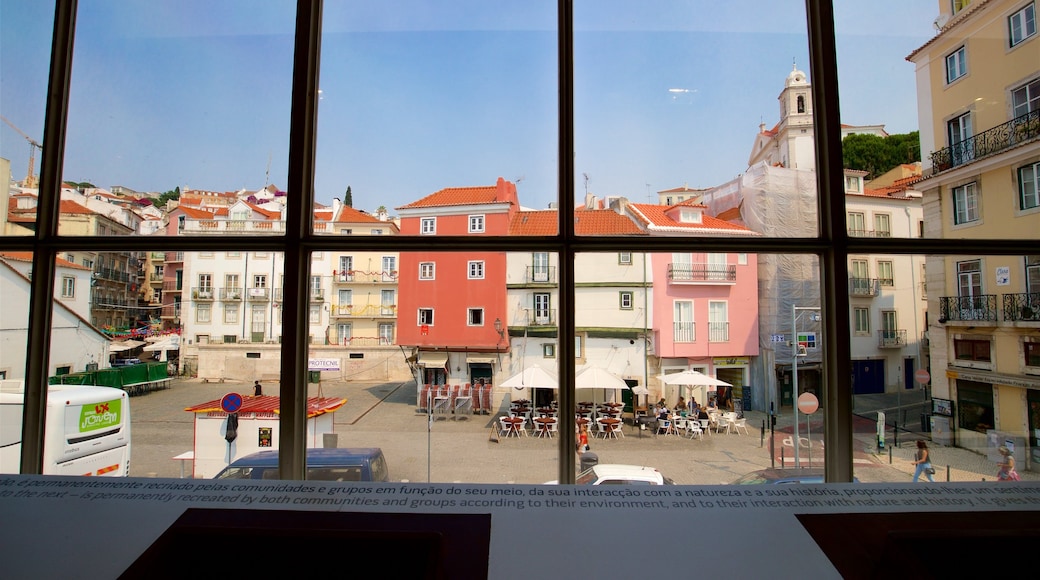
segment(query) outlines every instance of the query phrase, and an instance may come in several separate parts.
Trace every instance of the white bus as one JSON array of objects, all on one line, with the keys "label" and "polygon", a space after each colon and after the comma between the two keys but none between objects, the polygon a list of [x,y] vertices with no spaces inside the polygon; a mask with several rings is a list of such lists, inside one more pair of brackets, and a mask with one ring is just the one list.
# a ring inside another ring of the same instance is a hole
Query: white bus
[{"label": "white bus", "polygon": [[[90,476],[128,476],[131,445],[130,430],[131,426],[129,398],[124,390],[110,387],[77,385],[50,385],[47,400],[44,448],[43,474]],[[20,468],[22,418],[24,401],[24,386],[22,381],[0,380],[0,473],[18,473]]]}]

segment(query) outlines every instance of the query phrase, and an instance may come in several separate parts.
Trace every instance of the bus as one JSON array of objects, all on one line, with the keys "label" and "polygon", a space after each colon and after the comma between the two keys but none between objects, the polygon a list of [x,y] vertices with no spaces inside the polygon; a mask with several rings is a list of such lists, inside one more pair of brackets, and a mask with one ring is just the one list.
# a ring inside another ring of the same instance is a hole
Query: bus
[{"label": "bus", "polygon": [[[130,430],[131,426],[129,396],[121,389],[101,386],[56,384],[49,386],[45,427],[43,474],[62,475],[123,477],[128,476],[131,446]],[[20,469],[22,419],[24,402],[24,385],[22,381],[0,379],[0,473],[18,473]]]}]

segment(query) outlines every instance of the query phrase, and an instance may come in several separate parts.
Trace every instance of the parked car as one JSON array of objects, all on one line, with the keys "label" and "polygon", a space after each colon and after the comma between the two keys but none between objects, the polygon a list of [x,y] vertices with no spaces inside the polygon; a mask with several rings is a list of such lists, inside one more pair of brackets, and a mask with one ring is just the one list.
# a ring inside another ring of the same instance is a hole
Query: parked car
[{"label": "parked car", "polygon": [[[386,460],[380,448],[308,448],[306,453],[307,473],[307,480],[334,481],[368,481],[385,482],[390,481]],[[278,479],[278,450],[265,450],[248,455],[236,460],[216,475],[214,479]]]},{"label": "parked car", "polygon": [[[673,485],[674,481],[664,476],[656,468],[643,466],[616,464],[597,464],[584,471],[577,476],[575,483],[581,485]],[[559,483],[555,480],[545,483],[550,484]]]},{"label": "parked car", "polygon": [[114,367],[130,366],[142,363],[139,358],[119,358],[113,360],[111,366]]},{"label": "parked car", "polygon": [[[820,468],[769,468],[751,472],[731,482],[731,484],[742,485],[771,484],[793,484],[824,483],[824,470]],[[854,478],[854,482],[860,482]]]}]

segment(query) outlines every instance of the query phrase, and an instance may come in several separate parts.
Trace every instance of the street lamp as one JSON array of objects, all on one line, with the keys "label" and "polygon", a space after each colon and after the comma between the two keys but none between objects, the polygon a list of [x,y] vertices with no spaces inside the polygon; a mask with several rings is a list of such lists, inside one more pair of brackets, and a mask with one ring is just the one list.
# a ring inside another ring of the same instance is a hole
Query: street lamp
[{"label": "street lamp", "polygon": [[496,318],[493,324],[494,330],[499,334],[500,338],[499,343],[504,339],[504,333],[503,324],[500,318]]},{"label": "street lamp", "polygon": [[[798,402],[798,358],[802,356],[807,356],[807,352],[803,351],[798,339],[797,326],[797,319],[799,311],[819,311],[820,307],[801,307],[792,305],[792,375],[793,385],[794,449],[794,458],[796,468],[800,467],[799,449],[800,447],[800,436]],[[819,314],[814,314],[814,321],[819,321]]]}]

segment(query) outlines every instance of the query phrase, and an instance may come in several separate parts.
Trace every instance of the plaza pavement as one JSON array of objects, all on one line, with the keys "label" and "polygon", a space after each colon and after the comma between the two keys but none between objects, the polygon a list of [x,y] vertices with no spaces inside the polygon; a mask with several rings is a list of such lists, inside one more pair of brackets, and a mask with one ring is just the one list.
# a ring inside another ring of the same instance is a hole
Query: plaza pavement
[{"label": "plaza pavement", "polygon": [[[392,479],[414,482],[537,483],[558,479],[559,439],[490,437],[496,415],[436,416],[432,422],[415,407],[415,386],[411,381],[388,383],[325,382],[308,385],[309,396],[345,397],[348,402],[335,413],[335,428],[339,447],[381,447],[386,455]],[[672,436],[657,436],[625,424],[625,436],[618,440],[593,439],[590,444],[600,463],[623,463],[653,466],[680,484],[725,484],[748,472],[782,464],[793,466],[792,419],[790,412],[777,418],[775,454],[771,462],[768,433],[761,433],[767,415],[759,411],[747,411],[748,434],[710,434],[694,440]],[[175,379],[170,388],[131,398],[133,447],[130,474],[139,477],[180,477],[182,464],[172,458],[193,448],[193,414],[183,409],[222,397],[232,391],[248,396],[252,391],[252,380],[207,383],[197,379]],[[889,449],[877,452],[873,411],[883,407],[891,417],[894,404],[910,409],[912,418],[918,410],[913,399],[894,402],[887,396],[857,396],[854,444],[854,471],[861,482],[910,482],[913,471],[912,460],[915,438],[928,436],[903,431],[895,447],[889,434]],[[956,481],[995,480],[996,465],[977,453],[962,449],[931,446],[937,481]],[[822,414],[819,418],[807,427],[804,414],[799,429],[803,439],[811,431],[813,450],[800,449],[801,465],[819,465],[822,458]],[[278,395],[278,383],[264,382],[264,395]],[[1038,480],[1040,476],[1020,469],[1023,479]],[[185,476],[191,477],[191,467],[186,465]]]}]

